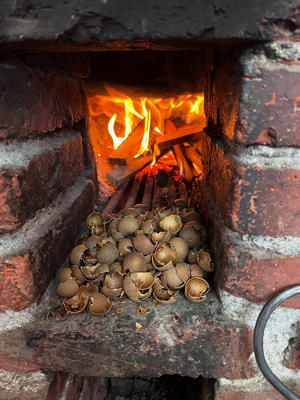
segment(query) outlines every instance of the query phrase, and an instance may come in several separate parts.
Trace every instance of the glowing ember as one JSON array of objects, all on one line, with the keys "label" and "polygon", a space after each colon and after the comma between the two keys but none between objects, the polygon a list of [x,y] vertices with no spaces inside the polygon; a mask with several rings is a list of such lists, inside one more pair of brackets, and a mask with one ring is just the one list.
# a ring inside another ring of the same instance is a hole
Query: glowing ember
[{"label": "glowing ember", "polygon": [[165,134],[166,120],[181,120],[188,124],[197,122],[204,115],[203,108],[203,94],[185,94],[174,98],[130,97],[109,87],[106,86],[107,96],[97,95],[89,98],[89,108],[91,116],[97,116],[104,113],[109,119],[107,128],[113,142],[114,149],[118,148],[134,130],[140,122],[143,123],[144,134],[138,150],[134,158],[136,158],[149,151],[153,152],[153,161],[151,165],[153,166],[159,153],[155,143],[156,138]]}]

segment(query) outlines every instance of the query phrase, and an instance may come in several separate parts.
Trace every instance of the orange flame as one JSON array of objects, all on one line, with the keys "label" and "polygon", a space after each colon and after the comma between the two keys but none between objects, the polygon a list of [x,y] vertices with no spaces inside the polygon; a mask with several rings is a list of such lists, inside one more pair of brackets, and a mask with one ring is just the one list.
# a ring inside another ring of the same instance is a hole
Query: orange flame
[{"label": "orange flame", "polygon": [[[204,115],[203,108],[203,93],[181,95],[171,98],[130,97],[123,93],[119,92],[112,88],[107,86],[106,89],[108,96],[96,95],[89,98],[89,108],[91,116],[96,116],[104,113],[109,119],[108,125],[107,129],[112,139],[114,149],[117,149],[123,142],[134,130],[140,121],[144,118],[144,135],[139,149],[135,156],[138,157],[149,151],[151,146],[155,142],[155,138],[165,133],[165,121],[168,119],[175,119],[179,118],[187,123],[195,122]],[[157,151],[154,146],[154,163],[157,155]]]}]

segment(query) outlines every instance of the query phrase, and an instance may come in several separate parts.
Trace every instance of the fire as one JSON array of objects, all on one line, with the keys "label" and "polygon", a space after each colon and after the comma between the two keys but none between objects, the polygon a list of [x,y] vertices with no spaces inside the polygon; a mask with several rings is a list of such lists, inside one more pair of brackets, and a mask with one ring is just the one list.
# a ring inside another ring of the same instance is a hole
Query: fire
[{"label": "fire", "polygon": [[109,133],[112,139],[114,149],[117,149],[128,137],[142,121],[144,128],[144,132],[139,149],[135,155],[136,158],[149,151],[153,152],[153,165],[157,154],[155,146],[155,140],[157,137],[165,134],[165,121],[169,119],[177,120],[181,120],[188,124],[196,122],[204,114],[203,109],[203,102],[204,98],[202,93],[181,95],[176,97],[165,98],[159,97],[131,97],[110,87],[106,87],[107,96],[97,95],[89,98],[89,108],[91,116],[96,116],[104,113],[109,119],[107,127]]}]

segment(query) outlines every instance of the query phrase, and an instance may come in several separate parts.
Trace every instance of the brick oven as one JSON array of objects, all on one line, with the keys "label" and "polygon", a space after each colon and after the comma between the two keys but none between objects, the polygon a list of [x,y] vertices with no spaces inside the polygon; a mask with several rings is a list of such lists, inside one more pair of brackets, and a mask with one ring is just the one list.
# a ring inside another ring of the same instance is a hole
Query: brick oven
[{"label": "brick oven", "polygon": [[[91,0],[84,5],[77,1],[3,1],[0,5],[0,188],[0,399],[39,400],[141,398],[157,399],[162,397],[142,397],[160,382],[167,383],[184,396],[201,400],[226,400],[283,399],[263,378],[255,361],[252,342],[255,321],[263,304],[280,290],[300,282],[300,136],[299,132],[300,90],[299,3],[274,0],[260,4],[252,0],[248,3],[220,0],[214,2],[169,0],[162,2],[149,1]],[[184,186],[174,185],[174,197],[166,190],[169,201],[191,196],[207,227],[210,247],[215,269],[206,301],[200,304],[189,303],[182,295],[175,303],[155,307],[146,315],[136,313],[136,304],[127,303],[123,314],[99,316],[84,313],[51,319],[44,318],[55,301],[55,274],[70,252],[88,214],[94,209],[109,213],[148,200],[149,184],[153,207],[160,204],[162,190],[141,172],[147,163],[129,171],[120,164],[117,177],[109,160],[114,149],[106,127],[110,117],[94,99],[108,95],[107,87],[114,87],[114,95],[130,94],[131,98],[175,98],[196,94],[203,100],[201,129],[191,132],[194,142],[184,139],[184,143],[169,141],[156,158],[173,149],[177,163],[183,153],[181,173]],[[299,395],[300,299],[298,295],[284,303],[273,314],[267,326],[265,341],[266,358],[276,375]],[[190,166],[191,179],[189,184],[184,162]],[[136,322],[143,326],[137,332]]]}]

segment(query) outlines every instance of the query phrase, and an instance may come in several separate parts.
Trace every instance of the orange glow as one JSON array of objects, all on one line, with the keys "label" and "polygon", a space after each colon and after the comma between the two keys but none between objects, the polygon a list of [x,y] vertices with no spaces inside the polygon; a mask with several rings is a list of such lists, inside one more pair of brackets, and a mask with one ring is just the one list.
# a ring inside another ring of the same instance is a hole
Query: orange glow
[{"label": "orange glow", "polygon": [[95,117],[103,114],[109,119],[107,127],[108,132],[112,139],[114,149],[117,149],[123,142],[135,129],[141,120],[143,120],[144,126],[144,135],[140,143],[140,147],[135,156],[135,158],[149,151],[153,153],[153,165],[156,159],[158,153],[155,147],[155,139],[160,136],[165,134],[165,120],[179,119],[188,124],[196,121],[204,116],[203,105],[203,93],[179,95],[181,96],[167,98],[157,97],[131,97],[112,88],[107,86],[106,88],[107,96],[100,95],[96,95],[88,99],[90,115]]}]

